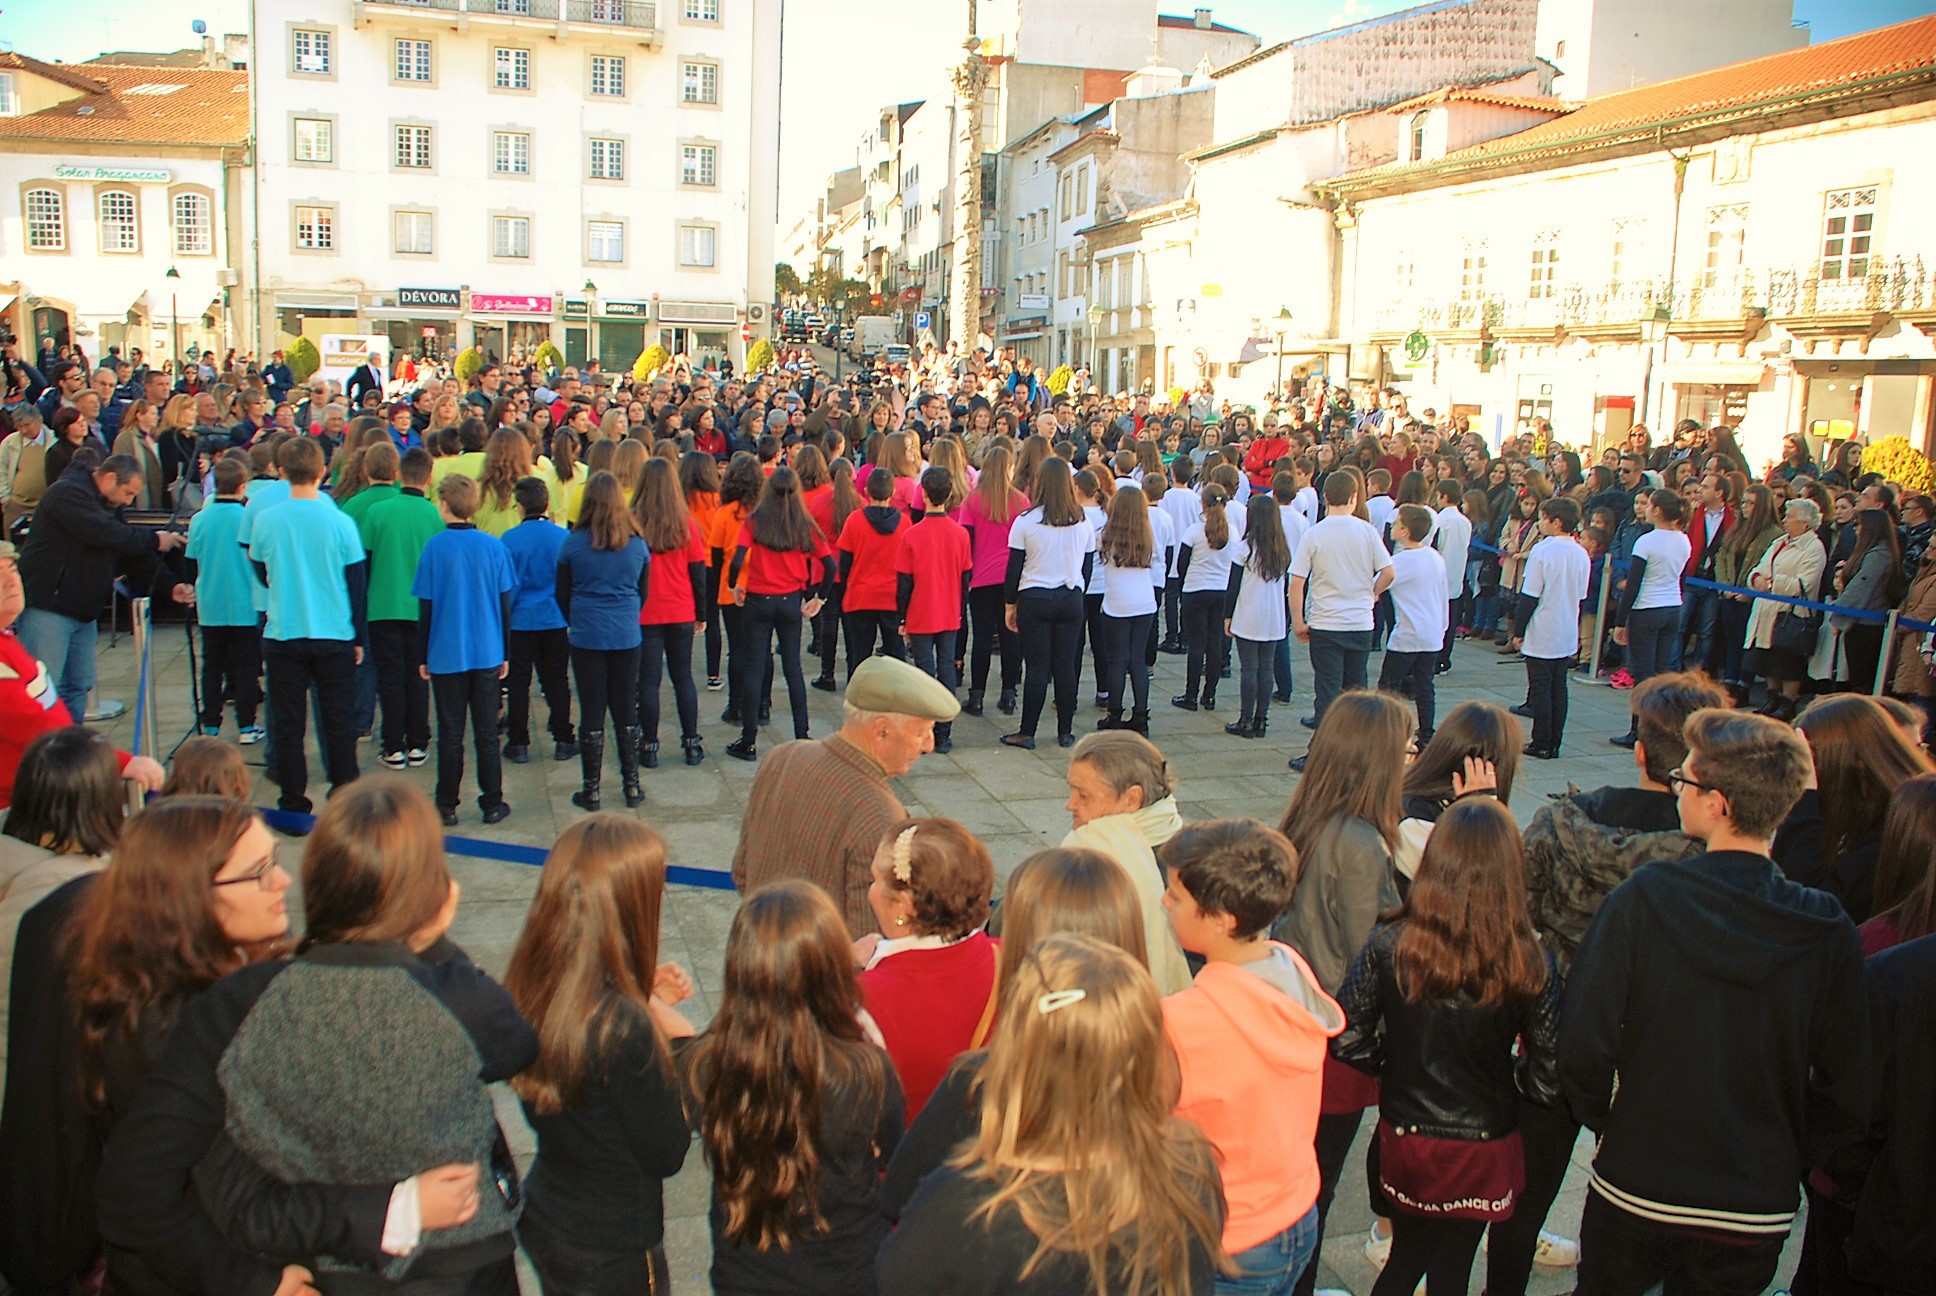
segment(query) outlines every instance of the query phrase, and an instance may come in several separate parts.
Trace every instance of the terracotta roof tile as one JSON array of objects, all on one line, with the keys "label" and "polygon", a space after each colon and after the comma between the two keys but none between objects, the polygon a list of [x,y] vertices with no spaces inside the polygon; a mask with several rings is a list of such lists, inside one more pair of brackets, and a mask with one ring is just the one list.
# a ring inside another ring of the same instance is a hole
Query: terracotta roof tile
[{"label": "terracotta roof tile", "polygon": [[87,76],[69,68],[11,54],[0,56],[0,65],[43,76],[83,92],[78,96],[44,111],[0,119],[0,140],[144,145],[239,146],[246,141],[249,129],[248,73],[244,71],[90,64]]},{"label": "terracotta roof tile", "polygon": [[1560,113],[1570,111],[1570,107],[1552,96],[1518,95],[1492,92],[1483,87],[1465,87],[1449,85],[1442,89],[1396,103],[1378,111],[1400,113],[1451,102],[1473,103],[1490,106]]},{"label": "terracotta roof tile", "polygon": [[1491,163],[1556,157],[1652,135],[1664,123],[1704,118],[1720,120],[1750,109],[1818,94],[1829,94],[1871,80],[1921,72],[1936,73],[1936,15],[1807,47],[1590,99],[1556,119],[1422,163],[1392,164],[1344,174],[1335,182],[1340,188],[1415,172],[1421,179],[1441,169],[1483,167]]}]

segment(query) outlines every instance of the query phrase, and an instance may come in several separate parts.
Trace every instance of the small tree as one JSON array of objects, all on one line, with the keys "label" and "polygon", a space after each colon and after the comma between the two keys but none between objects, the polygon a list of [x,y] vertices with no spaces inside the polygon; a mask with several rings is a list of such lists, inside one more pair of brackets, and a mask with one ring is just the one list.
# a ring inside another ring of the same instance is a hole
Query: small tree
[{"label": "small tree", "polygon": [[320,366],[320,355],[314,343],[306,337],[300,337],[285,350],[284,360],[290,371],[294,384],[300,387],[310,379]]},{"label": "small tree", "polygon": [[650,380],[654,373],[665,367],[671,357],[663,346],[655,342],[645,348],[635,362],[632,371],[634,382],[645,382]]},{"label": "small tree", "polygon": [[468,347],[459,352],[454,362],[453,369],[454,377],[466,387],[484,363],[484,358],[475,347]]},{"label": "small tree", "polygon": [[1072,367],[1065,363],[1053,370],[1047,380],[1047,387],[1052,396],[1061,396],[1067,393],[1074,375]]},{"label": "small tree", "polygon": [[775,266],[775,288],[777,292],[789,297],[798,296],[803,290],[803,284],[797,273],[790,264],[782,262]]},{"label": "small tree", "polygon": [[759,373],[772,366],[775,360],[774,348],[769,340],[762,338],[754,342],[748,351],[745,364],[746,371],[750,374]]},{"label": "small tree", "polygon": [[533,353],[532,362],[538,369],[547,374],[561,370],[564,365],[564,357],[556,344],[548,340],[539,345]]}]

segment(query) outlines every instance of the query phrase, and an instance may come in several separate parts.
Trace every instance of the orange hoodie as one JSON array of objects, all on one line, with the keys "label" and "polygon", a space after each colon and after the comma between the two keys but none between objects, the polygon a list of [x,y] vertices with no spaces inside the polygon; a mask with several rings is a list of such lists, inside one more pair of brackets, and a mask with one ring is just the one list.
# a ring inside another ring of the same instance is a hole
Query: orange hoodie
[{"label": "orange hoodie", "polygon": [[1162,1000],[1167,1033],[1177,1055],[1182,1078],[1177,1114],[1196,1123],[1216,1148],[1228,1210],[1223,1245],[1231,1255],[1254,1247],[1297,1223],[1318,1200],[1319,1178],[1314,1146],[1328,1043],[1346,1024],[1342,1009],[1322,988],[1304,960],[1287,945],[1270,942],[1271,958],[1250,964],[1207,963],[1190,988]]}]

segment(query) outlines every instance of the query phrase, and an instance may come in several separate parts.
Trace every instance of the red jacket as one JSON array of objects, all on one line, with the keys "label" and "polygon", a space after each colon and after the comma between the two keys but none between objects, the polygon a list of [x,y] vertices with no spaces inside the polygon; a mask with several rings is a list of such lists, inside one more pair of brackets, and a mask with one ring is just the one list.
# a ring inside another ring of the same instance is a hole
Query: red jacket
[{"label": "red jacket", "polygon": [[[1696,502],[1687,521],[1686,528],[1690,543],[1690,555],[1685,572],[1689,574],[1699,571],[1703,565],[1707,541],[1706,536],[1706,508]],[[1716,531],[1715,542],[1717,548],[1737,520],[1737,511],[1733,505],[1726,505],[1723,510],[1720,528]]]},{"label": "red jacket", "polygon": [[1244,467],[1255,490],[1268,491],[1271,487],[1277,461],[1291,453],[1292,447],[1289,439],[1281,436],[1261,435],[1252,442],[1244,460]]},{"label": "red jacket", "polygon": [[[0,809],[10,805],[14,782],[25,747],[41,733],[71,726],[74,722],[58,696],[47,670],[10,631],[0,632]],[[118,753],[118,762],[124,770],[130,758],[127,753]]]}]

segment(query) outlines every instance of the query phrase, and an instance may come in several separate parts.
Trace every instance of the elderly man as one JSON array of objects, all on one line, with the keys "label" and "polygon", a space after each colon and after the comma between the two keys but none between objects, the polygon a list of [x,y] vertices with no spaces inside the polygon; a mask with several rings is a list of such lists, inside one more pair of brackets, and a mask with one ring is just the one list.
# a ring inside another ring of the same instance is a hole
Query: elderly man
[{"label": "elderly man", "polygon": [[1192,984],[1189,968],[1168,920],[1162,900],[1167,881],[1154,853],[1183,827],[1165,757],[1152,741],[1133,731],[1116,730],[1088,734],[1072,752],[1067,777],[1072,830],[1063,838],[1062,847],[1094,850],[1120,865],[1136,889],[1144,921],[1149,965],[1160,994],[1172,994]]},{"label": "elderly man", "polygon": [[802,739],[776,747],[763,759],[752,787],[731,872],[736,886],[743,894],[775,880],[801,877],[823,887],[840,907],[853,936],[879,930],[869,899],[872,861],[887,829],[907,814],[888,782],[907,773],[918,758],[933,749],[933,725],[953,721],[960,707],[952,691],[913,666],[889,657],[873,657],[862,663],[846,685],[844,726],[829,740]]}]

